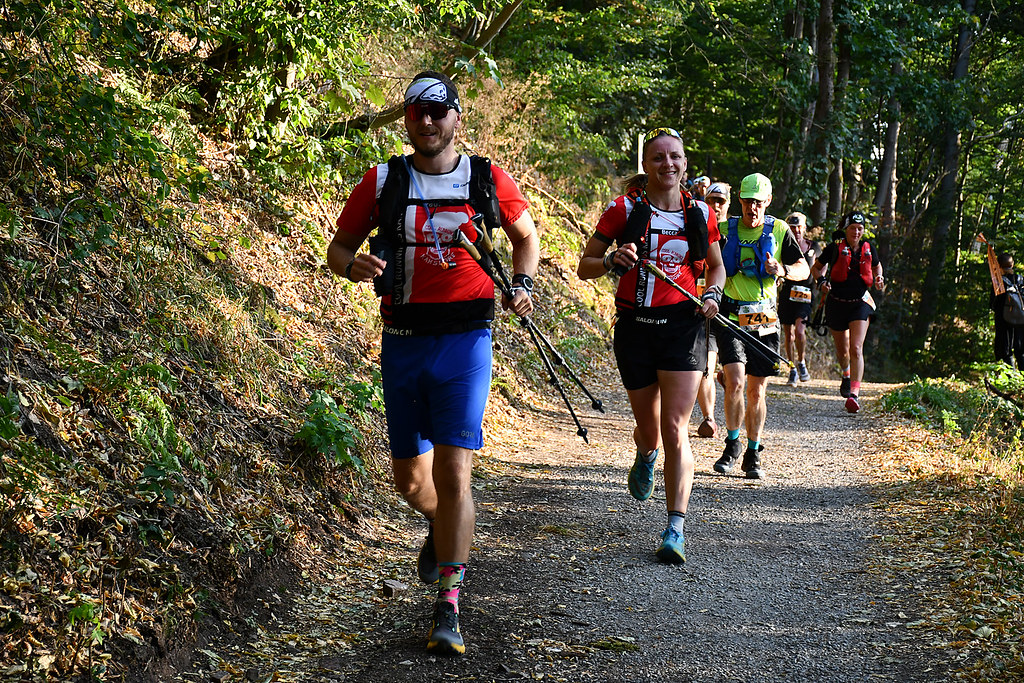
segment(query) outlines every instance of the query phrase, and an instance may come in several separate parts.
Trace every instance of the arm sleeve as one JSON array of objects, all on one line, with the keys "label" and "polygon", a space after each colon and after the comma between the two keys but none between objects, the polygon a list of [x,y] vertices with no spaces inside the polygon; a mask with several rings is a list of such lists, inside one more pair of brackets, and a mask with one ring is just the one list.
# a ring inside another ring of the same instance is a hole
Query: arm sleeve
[{"label": "arm sleeve", "polygon": [[817,260],[825,266],[830,266],[834,263],[836,256],[835,243],[829,242],[822,250]]},{"label": "arm sleeve", "polygon": [[783,240],[780,254],[782,263],[788,265],[796,263],[805,258],[799,245],[792,233],[787,229]]}]

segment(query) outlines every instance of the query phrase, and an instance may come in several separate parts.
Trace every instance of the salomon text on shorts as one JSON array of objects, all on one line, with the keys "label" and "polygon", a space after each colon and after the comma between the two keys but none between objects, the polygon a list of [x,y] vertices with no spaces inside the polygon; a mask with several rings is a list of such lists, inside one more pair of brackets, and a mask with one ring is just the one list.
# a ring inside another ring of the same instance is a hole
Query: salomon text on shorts
[{"label": "salomon text on shorts", "polygon": [[670,310],[646,309],[641,313],[620,316],[614,327],[614,351],[621,379],[626,390],[641,389],[657,382],[657,371],[704,371],[707,361],[707,354],[705,318],[697,313],[694,305],[689,303],[665,308]]}]

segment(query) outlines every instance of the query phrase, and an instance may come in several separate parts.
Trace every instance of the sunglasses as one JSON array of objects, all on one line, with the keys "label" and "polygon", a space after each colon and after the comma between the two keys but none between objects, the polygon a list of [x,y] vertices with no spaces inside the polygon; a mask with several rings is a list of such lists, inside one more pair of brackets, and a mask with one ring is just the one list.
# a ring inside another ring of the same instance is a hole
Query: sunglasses
[{"label": "sunglasses", "polygon": [[658,127],[647,132],[644,139],[644,144],[660,136],[664,135],[673,137],[682,140],[681,135],[675,129],[666,127]]},{"label": "sunglasses", "polygon": [[419,102],[405,106],[405,112],[406,118],[415,121],[422,119],[424,115],[429,116],[432,121],[439,121],[445,119],[452,107],[444,103],[434,102]]}]

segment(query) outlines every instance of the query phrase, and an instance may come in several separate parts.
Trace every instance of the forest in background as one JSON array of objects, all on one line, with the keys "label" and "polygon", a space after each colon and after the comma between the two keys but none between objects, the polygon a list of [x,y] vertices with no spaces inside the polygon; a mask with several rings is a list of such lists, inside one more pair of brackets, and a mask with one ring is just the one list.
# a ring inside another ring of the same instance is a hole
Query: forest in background
[{"label": "forest in background", "polygon": [[[259,573],[343,546],[388,490],[375,364],[379,330],[373,295],[328,273],[323,256],[342,202],[365,169],[402,149],[400,98],[409,77],[422,68],[444,68],[459,82],[467,112],[459,149],[489,156],[519,179],[539,220],[543,248],[538,317],[570,361],[585,368],[590,350],[607,348],[609,283],[581,283],[574,276],[576,259],[602,208],[636,164],[636,136],[655,126],[675,126],[686,138],[691,171],[734,183],[753,170],[773,178],[775,216],[801,209],[827,238],[840,214],[855,208],[870,214],[889,284],[871,329],[867,380],[905,381],[913,377],[990,377],[1009,400],[997,410],[976,404],[986,436],[1019,452],[1019,380],[992,366],[988,267],[974,247],[977,232],[1022,260],[1024,209],[1019,91],[1024,83],[1024,7],[1012,2],[562,2],[339,2],[326,0],[232,3],[8,0],[0,4],[0,388],[0,565],[0,665],[23,677],[124,678],[125,663],[163,657],[236,602]],[[517,327],[503,320],[495,328],[505,339],[494,382],[502,407],[525,405],[545,391],[517,379],[543,375]],[[927,387],[896,407],[913,415]],[[939,425],[956,424],[952,408],[941,405]],[[503,409],[491,409],[487,419],[499,428]]]}]

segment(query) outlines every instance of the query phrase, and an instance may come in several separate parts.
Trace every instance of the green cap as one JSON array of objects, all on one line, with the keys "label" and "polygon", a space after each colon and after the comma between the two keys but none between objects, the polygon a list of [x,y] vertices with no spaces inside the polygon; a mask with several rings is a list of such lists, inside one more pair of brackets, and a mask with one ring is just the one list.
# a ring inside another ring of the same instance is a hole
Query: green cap
[{"label": "green cap", "polygon": [[753,173],[743,178],[740,188],[739,197],[742,199],[752,199],[760,201],[768,200],[772,195],[772,185],[770,180],[765,176],[759,173]]}]

